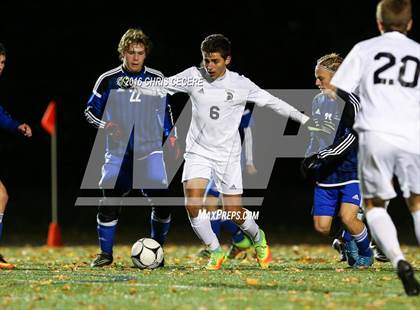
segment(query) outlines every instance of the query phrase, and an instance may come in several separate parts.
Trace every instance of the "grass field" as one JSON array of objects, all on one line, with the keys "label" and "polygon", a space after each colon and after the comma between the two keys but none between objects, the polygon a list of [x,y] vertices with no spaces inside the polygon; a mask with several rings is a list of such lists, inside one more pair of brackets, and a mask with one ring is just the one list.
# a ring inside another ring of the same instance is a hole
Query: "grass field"
[{"label": "grass field", "polygon": [[[88,264],[94,257],[97,250],[97,246],[81,246],[52,249],[44,247],[14,247],[2,248],[2,254],[17,265],[16,270],[0,270],[0,309],[78,309],[219,309],[400,309],[420,309],[420,298],[406,297],[401,284],[389,263],[375,263],[373,268],[366,270],[354,270],[347,268],[346,264],[337,262],[337,255],[329,246],[273,246],[274,263],[269,270],[260,270],[249,253],[247,260],[240,261],[228,261],[223,270],[214,272],[205,271],[201,268],[205,262],[195,257],[198,247],[168,245],[165,249],[166,268],[150,271],[131,268],[130,246],[116,246],[114,254],[114,264],[110,267],[91,269]],[[417,270],[420,266],[420,249],[416,247],[405,247],[404,251]]]}]

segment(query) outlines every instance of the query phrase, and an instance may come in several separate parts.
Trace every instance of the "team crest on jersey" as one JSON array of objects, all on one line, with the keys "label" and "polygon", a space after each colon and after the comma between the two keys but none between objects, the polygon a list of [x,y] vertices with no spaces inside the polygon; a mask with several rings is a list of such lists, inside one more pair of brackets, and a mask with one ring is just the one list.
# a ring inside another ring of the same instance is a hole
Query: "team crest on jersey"
[{"label": "team crest on jersey", "polygon": [[233,91],[231,90],[226,90],[226,100],[224,101],[232,101],[233,99]]}]

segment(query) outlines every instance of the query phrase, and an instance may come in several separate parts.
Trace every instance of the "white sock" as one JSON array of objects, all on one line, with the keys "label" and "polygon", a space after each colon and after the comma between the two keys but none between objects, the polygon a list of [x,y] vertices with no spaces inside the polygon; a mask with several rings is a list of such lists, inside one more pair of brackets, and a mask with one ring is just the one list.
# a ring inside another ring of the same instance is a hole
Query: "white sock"
[{"label": "white sock", "polygon": [[418,210],[411,213],[413,218],[414,226],[415,230],[415,234],[417,239],[418,244],[420,245],[420,210]]},{"label": "white sock", "polygon": [[238,226],[243,230],[243,232],[245,233],[255,242],[253,243],[261,241],[260,240],[260,234],[259,227],[254,220],[250,215],[247,210],[248,215],[245,220],[243,224]]},{"label": "white sock", "polygon": [[2,213],[0,213],[0,223],[2,223],[2,221],[4,214]]},{"label": "white sock", "polygon": [[190,217],[190,220],[192,228],[196,234],[204,244],[208,247],[210,251],[214,251],[220,247],[220,244],[216,235],[213,231],[211,227],[211,225],[209,217],[205,216],[199,216],[194,218]]},{"label": "white sock", "polygon": [[392,265],[396,268],[399,261],[405,259],[402,253],[398,239],[396,229],[394,224],[391,218],[385,209],[380,207],[374,207],[366,213],[366,217],[372,236],[375,240],[384,253],[391,261]]}]

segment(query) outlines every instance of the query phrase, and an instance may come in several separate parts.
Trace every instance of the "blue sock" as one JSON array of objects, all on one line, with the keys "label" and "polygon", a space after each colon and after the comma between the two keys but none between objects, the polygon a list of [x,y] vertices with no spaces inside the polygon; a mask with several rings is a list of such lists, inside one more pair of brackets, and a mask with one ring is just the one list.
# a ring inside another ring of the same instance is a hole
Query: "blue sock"
[{"label": "blue sock", "polygon": [[347,230],[343,230],[342,237],[345,242],[348,242],[353,240],[353,237]]},{"label": "blue sock", "polygon": [[243,240],[244,239],[244,235],[242,231],[233,221],[229,220],[226,220],[222,221],[222,226],[224,230],[226,230],[230,235],[231,233],[232,241],[235,243],[237,243]]},{"label": "blue sock", "polygon": [[112,255],[113,251],[113,246],[116,229],[116,225],[117,223],[115,220],[115,223],[108,223],[106,224],[111,224],[111,226],[105,226],[101,224],[97,224],[97,230],[99,239],[100,247],[102,252],[107,254]]},{"label": "blue sock", "polygon": [[2,223],[3,217],[4,214],[1,213],[0,216],[0,239],[1,239],[3,227],[3,221]]},{"label": "blue sock", "polygon": [[219,238],[221,230],[221,224],[222,224],[220,219],[214,219],[213,221],[213,219],[209,222],[211,223],[211,227],[213,231],[216,235]]},{"label": "blue sock", "polygon": [[372,251],[370,247],[370,239],[369,241],[367,229],[365,226],[363,230],[361,233],[357,235],[353,235],[354,240],[355,239],[358,249],[359,255],[364,256],[371,256],[373,255]]},{"label": "blue sock", "polygon": [[165,219],[161,219],[155,216],[153,211],[151,217],[151,238],[155,240],[161,245],[163,245],[165,241],[170,228],[171,216]]}]

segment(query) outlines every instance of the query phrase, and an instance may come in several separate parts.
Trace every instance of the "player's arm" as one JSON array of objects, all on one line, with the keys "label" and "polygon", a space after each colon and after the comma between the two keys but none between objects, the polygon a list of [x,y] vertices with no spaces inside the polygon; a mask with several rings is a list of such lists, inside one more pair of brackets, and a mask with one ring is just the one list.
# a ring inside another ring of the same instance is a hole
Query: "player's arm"
[{"label": "player's arm", "polygon": [[359,43],[353,47],[353,48],[345,58],[343,62],[340,66],[337,71],[332,78],[331,83],[333,85],[338,89],[342,90],[348,93],[353,93],[359,85],[362,75],[364,65],[363,62],[364,57],[360,52]]},{"label": "player's arm", "polygon": [[5,111],[3,107],[0,106],[0,127],[8,131],[15,133],[19,133],[23,135],[28,138],[32,136],[32,131],[31,127],[27,124],[25,123],[21,123],[15,120]]},{"label": "player's arm", "polygon": [[308,122],[310,118],[286,102],[272,95],[265,90],[262,89],[248,79],[248,87],[250,90],[247,100],[256,104],[261,107],[267,107],[273,110],[277,113],[287,118],[291,118],[301,124],[304,124]]},{"label": "player's arm", "polygon": [[340,125],[346,127],[344,135],[335,140],[333,144],[313,155],[303,161],[304,169],[318,169],[320,166],[327,165],[344,157],[358,143],[356,134],[352,128],[354,123],[355,117],[360,108],[360,103],[357,95],[339,92],[340,97],[345,101],[345,106],[340,121]]}]

